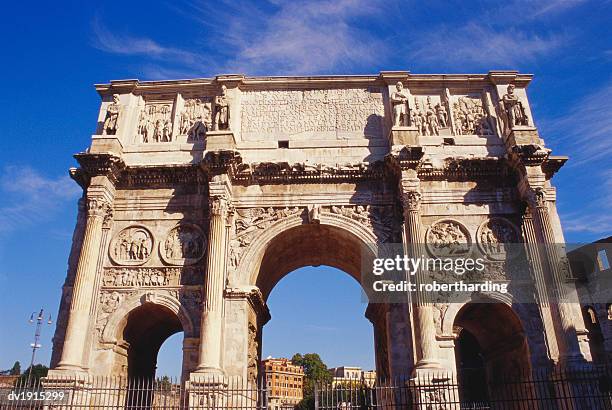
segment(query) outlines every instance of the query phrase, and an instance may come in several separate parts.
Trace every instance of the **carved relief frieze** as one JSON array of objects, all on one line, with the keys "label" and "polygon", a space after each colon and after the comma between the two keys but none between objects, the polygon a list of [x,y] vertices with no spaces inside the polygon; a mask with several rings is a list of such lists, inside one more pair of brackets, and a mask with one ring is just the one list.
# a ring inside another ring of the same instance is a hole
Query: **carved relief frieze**
[{"label": "carved relief frieze", "polygon": [[420,135],[428,136],[439,135],[450,135],[450,128],[448,110],[447,105],[441,96],[415,96],[413,108],[411,110],[411,125],[417,128]]},{"label": "carved relief frieze", "polygon": [[195,263],[203,257],[206,249],[206,238],[201,228],[193,224],[179,224],[170,230],[165,240],[160,243],[160,253],[163,260],[168,263],[174,265],[190,265]]},{"label": "carved relief frieze", "polygon": [[237,208],[235,215],[235,233],[230,241],[229,258],[229,264],[230,268],[237,268],[244,250],[250,245],[256,235],[261,231],[269,227],[276,222],[291,216],[300,215],[304,212],[304,208],[295,207],[275,208],[270,207],[266,208],[259,207],[257,208]]},{"label": "carved relief frieze", "polygon": [[518,229],[511,223],[507,219],[499,217],[493,217],[482,223],[478,229],[476,236],[479,249],[489,258],[495,260],[505,260],[509,255],[509,253],[516,253],[516,249],[511,248],[517,247],[520,240]]},{"label": "carved relief frieze", "polygon": [[465,95],[461,96],[453,96],[453,111],[455,131],[455,135],[494,135],[494,126],[490,115],[486,112],[481,95]]},{"label": "carved relief frieze", "polygon": [[188,285],[196,285],[202,282],[201,274],[200,270],[194,267],[160,267],[154,268],[132,267],[123,267],[121,268],[106,268],[103,273],[102,284],[105,287],[158,287]]},{"label": "carved relief frieze", "polygon": [[429,227],[426,234],[426,245],[432,255],[440,257],[447,256],[457,256],[466,254],[470,252],[471,244],[471,238],[469,232],[465,226],[459,222],[451,219],[444,219],[436,222]]},{"label": "carved relief frieze", "polygon": [[257,327],[253,323],[249,323],[248,328],[248,348],[247,371],[247,376],[249,380],[256,380],[258,375],[259,355],[259,346],[257,334]]},{"label": "carved relief frieze", "polygon": [[394,227],[400,224],[394,223],[395,219],[394,206],[349,205],[349,206],[339,205],[341,206],[332,206],[328,208],[324,208],[326,212],[336,215],[340,215],[355,220],[374,233],[380,243],[387,242],[394,239]]},{"label": "carved relief frieze", "polygon": [[138,130],[139,142],[144,143],[170,142],[174,139],[172,138],[173,126],[173,102],[164,101],[162,102],[148,102],[142,107],[139,119]]},{"label": "carved relief frieze", "polygon": [[185,100],[183,108],[180,114],[180,119],[179,134],[188,136],[188,141],[203,141],[208,131],[212,130],[213,124],[212,109],[213,111],[212,98],[210,97],[202,97],[200,98],[190,98]]},{"label": "carved relief frieze", "polygon": [[122,265],[140,265],[145,263],[150,257],[154,242],[153,236],[149,230],[143,226],[133,225],[125,228],[118,233],[113,239],[110,244],[109,251],[111,259],[117,264]]},{"label": "carved relief frieze", "polygon": [[116,311],[122,302],[134,292],[126,292],[102,290],[99,294],[99,300],[98,298],[99,307],[95,324],[95,328],[99,337],[103,332],[108,322],[109,316]]},{"label": "carved relief frieze", "polygon": [[243,91],[241,101],[241,129],[243,137],[247,139],[264,135],[283,135],[287,136],[307,132],[342,132],[381,137],[382,133],[382,119],[384,115],[384,109],[382,93],[379,88],[355,88],[351,89],[276,90],[272,91]]}]

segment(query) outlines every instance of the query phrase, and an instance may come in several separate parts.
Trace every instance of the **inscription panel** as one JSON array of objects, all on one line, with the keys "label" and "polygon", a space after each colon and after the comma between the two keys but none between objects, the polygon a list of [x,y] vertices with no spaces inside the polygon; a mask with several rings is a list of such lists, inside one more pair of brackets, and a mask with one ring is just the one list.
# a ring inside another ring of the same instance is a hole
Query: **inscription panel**
[{"label": "inscription panel", "polygon": [[243,140],[274,140],[302,134],[306,137],[314,136],[328,138],[345,138],[382,137],[382,119],[384,115],[383,97],[380,88],[369,88],[336,89],[320,90],[244,91],[241,98],[241,133]]}]

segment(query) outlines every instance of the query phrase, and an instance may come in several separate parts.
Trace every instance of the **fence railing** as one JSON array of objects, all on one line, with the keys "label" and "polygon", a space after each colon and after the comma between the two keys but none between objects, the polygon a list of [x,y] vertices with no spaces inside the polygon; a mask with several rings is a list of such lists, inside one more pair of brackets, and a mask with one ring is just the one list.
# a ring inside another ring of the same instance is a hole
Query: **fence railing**
[{"label": "fence railing", "polygon": [[530,410],[534,409],[549,410],[612,409],[612,368],[589,368],[558,371],[534,371],[523,374],[517,374],[486,378],[484,370],[467,371],[460,373],[433,373],[413,378],[399,378],[391,380],[378,380],[374,383],[364,380],[358,380],[329,383],[317,386],[315,397],[315,409],[320,410],[378,409],[461,410],[482,410],[495,409]]},{"label": "fence railing", "polygon": [[[330,383],[317,383],[309,407],[318,410],[347,410],[352,409],[385,410],[389,409],[448,410],[523,409],[560,410],[601,409],[612,410],[612,372],[605,367],[576,370],[531,372],[521,375],[483,378],[483,372],[434,373],[416,378],[400,378],[389,380],[336,380]],[[77,378],[69,376],[27,380],[19,379],[14,385],[0,386],[0,409],[60,409],[64,410],[81,409],[215,409],[287,410],[294,407],[271,395],[265,383],[234,378],[205,379],[183,382],[166,378],[151,380],[138,380],[115,377],[95,377]]]}]

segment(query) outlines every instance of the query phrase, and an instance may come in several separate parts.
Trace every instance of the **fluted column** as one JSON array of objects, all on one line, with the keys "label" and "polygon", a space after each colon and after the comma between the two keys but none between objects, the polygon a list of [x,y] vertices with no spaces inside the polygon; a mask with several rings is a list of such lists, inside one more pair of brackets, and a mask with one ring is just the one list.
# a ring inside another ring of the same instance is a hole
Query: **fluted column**
[{"label": "fluted column", "polygon": [[205,277],[204,298],[201,325],[200,356],[197,372],[201,373],[222,374],[221,361],[222,328],[223,314],[223,294],[226,265],[227,231],[226,225],[229,213],[229,198],[225,195],[210,196],[210,228],[207,258],[207,268]]},{"label": "fluted column", "polygon": [[94,295],[98,262],[103,235],[103,225],[111,210],[111,206],[107,199],[99,197],[88,197],[86,201],[87,211],[87,219],[84,237],[74,283],[72,299],[61,359],[58,365],[59,370],[83,370],[83,362],[90,316]]},{"label": "fluted column", "polygon": [[538,242],[532,214],[530,208],[527,207],[523,216],[523,232],[526,248],[534,277],[538,306],[540,310],[547,342],[550,357],[558,359],[559,351],[554,325],[554,320],[548,298],[548,293],[540,251],[538,247]]},{"label": "fluted column", "polygon": [[[415,304],[415,309],[417,325],[417,335],[416,346],[420,348],[418,361],[415,366],[417,371],[420,369],[441,368],[438,356],[438,348],[436,338],[436,332],[433,317],[433,306],[417,288]],[[424,254],[420,209],[421,203],[421,195],[419,191],[419,178],[401,180],[401,194],[404,211],[405,236],[407,243],[408,256],[412,258],[421,258]],[[426,273],[419,269],[415,274],[417,287],[428,280]]]},{"label": "fluted column", "polygon": [[541,248],[545,258],[551,284],[550,291],[551,297],[554,302],[550,307],[558,320],[554,321],[557,331],[557,341],[559,348],[559,358],[561,362],[566,362],[580,359],[581,355],[576,334],[571,311],[568,305],[567,294],[562,270],[559,265],[560,261],[558,252],[556,248],[553,231],[548,210],[546,196],[543,188],[538,187],[529,191],[527,197],[540,238]]}]

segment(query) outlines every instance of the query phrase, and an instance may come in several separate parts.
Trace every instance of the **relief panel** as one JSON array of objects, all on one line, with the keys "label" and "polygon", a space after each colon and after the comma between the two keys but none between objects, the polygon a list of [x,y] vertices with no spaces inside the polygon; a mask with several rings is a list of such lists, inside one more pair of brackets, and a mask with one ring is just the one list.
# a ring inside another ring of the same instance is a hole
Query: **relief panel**
[{"label": "relief panel", "polygon": [[243,91],[241,99],[241,135],[244,140],[253,140],[286,138],[304,133],[314,133],[320,138],[324,135],[338,137],[360,138],[365,137],[382,137],[382,119],[384,115],[383,97],[380,88],[356,88],[352,89],[249,91]]}]

